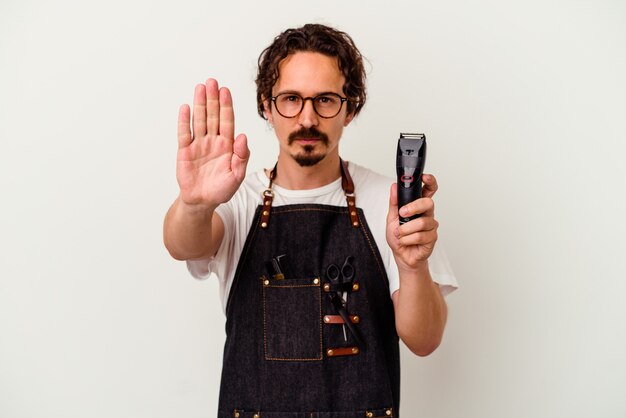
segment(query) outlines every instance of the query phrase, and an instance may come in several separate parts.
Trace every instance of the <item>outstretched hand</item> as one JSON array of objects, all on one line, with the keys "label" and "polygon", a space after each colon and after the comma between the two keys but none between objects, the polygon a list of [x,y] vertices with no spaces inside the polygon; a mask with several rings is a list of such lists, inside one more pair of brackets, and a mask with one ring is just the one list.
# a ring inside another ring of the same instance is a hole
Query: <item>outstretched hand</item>
[{"label": "outstretched hand", "polygon": [[386,236],[399,268],[407,270],[412,270],[417,268],[426,261],[433,251],[437,237],[438,222],[434,219],[434,203],[432,199],[438,188],[437,182],[434,176],[425,174],[421,177],[424,184],[421,198],[407,204],[400,209],[402,215],[407,217],[417,214],[421,214],[421,216],[402,225],[399,224],[397,191],[397,184],[393,184],[390,191],[389,210],[387,218]]},{"label": "outstretched hand", "polygon": [[244,179],[250,152],[248,148],[246,135],[241,134],[234,138],[234,116],[231,93],[226,87],[219,88],[216,80],[208,79],[205,84],[200,84],[195,87],[193,108],[193,122],[190,128],[190,108],[186,103],[179,108],[178,125],[177,179],[180,187],[180,198],[185,204],[215,207],[228,201],[234,194]]}]

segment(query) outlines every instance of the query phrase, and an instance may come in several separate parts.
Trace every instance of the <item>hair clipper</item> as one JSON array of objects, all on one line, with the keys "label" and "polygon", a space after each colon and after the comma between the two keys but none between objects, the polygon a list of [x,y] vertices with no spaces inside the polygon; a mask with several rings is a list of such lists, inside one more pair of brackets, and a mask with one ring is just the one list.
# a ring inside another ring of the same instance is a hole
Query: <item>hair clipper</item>
[{"label": "hair clipper", "polygon": [[[398,209],[422,196],[422,183],[421,179],[425,165],[426,153],[426,139],[425,134],[401,133],[398,141],[396,162],[397,176]],[[416,215],[409,217],[403,217],[399,215],[401,225],[421,215]]]}]

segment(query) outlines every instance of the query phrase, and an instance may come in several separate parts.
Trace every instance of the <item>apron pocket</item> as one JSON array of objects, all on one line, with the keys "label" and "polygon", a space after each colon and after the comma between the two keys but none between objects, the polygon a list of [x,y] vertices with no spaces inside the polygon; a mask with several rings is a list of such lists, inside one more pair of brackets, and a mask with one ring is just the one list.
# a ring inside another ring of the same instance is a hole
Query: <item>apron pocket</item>
[{"label": "apron pocket", "polygon": [[276,280],[262,277],[264,344],[265,360],[304,361],[322,360],[322,348],[321,291],[319,278],[303,279]]}]

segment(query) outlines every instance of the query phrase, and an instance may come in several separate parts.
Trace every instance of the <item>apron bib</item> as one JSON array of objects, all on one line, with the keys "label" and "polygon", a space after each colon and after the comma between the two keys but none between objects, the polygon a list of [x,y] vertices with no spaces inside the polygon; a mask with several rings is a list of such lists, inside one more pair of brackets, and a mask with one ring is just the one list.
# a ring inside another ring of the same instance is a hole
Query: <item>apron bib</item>
[{"label": "apron bib", "polygon": [[342,161],[343,188],[348,199],[348,207],[313,204],[302,204],[271,207],[271,185],[265,193],[264,205],[258,207],[239,262],[227,303],[226,337],[219,404],[219,417],[260,418],[349,418],[398,417],[400,377],[398,336],[395,329],[394,310],[384,265],[361,210],[354,205],[353,185],[346,167]]}]

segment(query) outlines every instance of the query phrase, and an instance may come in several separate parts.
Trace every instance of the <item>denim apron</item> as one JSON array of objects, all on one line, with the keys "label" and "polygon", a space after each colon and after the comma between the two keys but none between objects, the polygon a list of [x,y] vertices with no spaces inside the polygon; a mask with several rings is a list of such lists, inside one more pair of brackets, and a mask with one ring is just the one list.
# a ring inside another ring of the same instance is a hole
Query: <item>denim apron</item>
[{"label": "denim apron", "polygon": [[[348,207],[313,204],[301,204],[271,207],[273,194],[271,188],[276,168],[272,173],[269,187],[264,193],[264,204],[257,208],[235,275],[227,303],[226,338],[219,403],[218,418],[353,418],[398,417],[400,378],[399,340],[395,328],[394,312],[385,268],[362,211],[355,205],[354,188],[346,164],[342,161],[342,185],[348,201]],[[353,276],[349,284],[338,285],[331,280],[347,261],[351,264]],[[344,313],[340,316],[341,302],[345,295]],[[275,268],[277,260],[282,267],[278,274]],[[349,319],[352,327],[346,327],[344,318]]]}]

